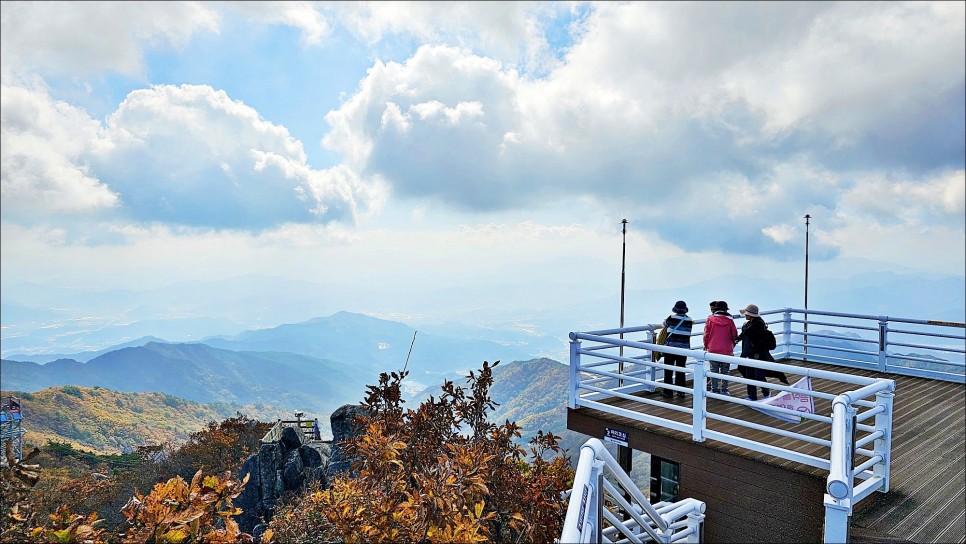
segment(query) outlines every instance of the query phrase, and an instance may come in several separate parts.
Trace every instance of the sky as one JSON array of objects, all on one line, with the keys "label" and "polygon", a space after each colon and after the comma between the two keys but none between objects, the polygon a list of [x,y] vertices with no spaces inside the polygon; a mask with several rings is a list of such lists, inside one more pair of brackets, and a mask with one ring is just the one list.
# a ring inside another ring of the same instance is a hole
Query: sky
[{"label": "sky", "polygon": [[486,306],[508,284],[532,285],[533,298],[594,297],[618,290],[622,263],[627,262],[627,288],[674,287],[739,272],[766,277],[801,278],[807,236],[811,271],[847,277],[877,271],[966,275],[966,2],[15,2],[3,1],[0,22],[2,125],[0,189],[0,283],[6,296],[21,282],[89,290],[155,288],[181,281],[252,275],[327,283],[350,291],[379,287],[393,309],[392,293],[423,293],[472,285],[473,300],[452,299],[453,307]]}]

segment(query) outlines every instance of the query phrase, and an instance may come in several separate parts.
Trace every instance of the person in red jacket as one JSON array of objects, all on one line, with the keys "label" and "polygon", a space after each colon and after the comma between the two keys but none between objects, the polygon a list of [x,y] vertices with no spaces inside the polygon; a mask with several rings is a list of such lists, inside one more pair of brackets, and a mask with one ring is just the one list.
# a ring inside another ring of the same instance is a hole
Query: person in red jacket
[{"label": "person in red jacket", "polygon": [[[736,340],[738,336],[737,328],[729,312],[728,304],[724,301],[716,301],[714,314],[707,318],[704,328],[703,339],[705,351],[712,353],[726,355],[733,355]],[[711,392],[730,396],[728,380],[711,377]],[[712,373],[728,374],[730,369],[730,363],[710,361],[710,369]]]}]

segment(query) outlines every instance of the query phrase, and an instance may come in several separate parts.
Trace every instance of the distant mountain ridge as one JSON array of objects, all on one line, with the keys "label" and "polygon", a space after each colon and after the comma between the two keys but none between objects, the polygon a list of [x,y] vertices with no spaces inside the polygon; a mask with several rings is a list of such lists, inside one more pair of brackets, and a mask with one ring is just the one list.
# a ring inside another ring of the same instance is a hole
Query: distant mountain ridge
[{"label": "distant mountain ridge", "polygon": [[[297,323],[342,310],[395,319],[421,331],[453,338],[466,338],[455,331],[473,330],[472,336],[519,349],[525,356],[492,356],[505,359],[564,358],[568,332],[617,326],[620,305],[618,284],[603,281],[596,270],[607,263],[584,264],[565,278],[551,273],[570,263],[565,259],[548,265],[548,278],[539,286],[509,281],[500,287],[499,296],[476,286],[443,287],[428,293],[386,293],[388,286],[373,286],[369,289],[258,276],[242,276],[204,282],[181,282],[158,288],[83,290],[26,282],[5,284],[0,306],[2,358],[24,360],[29,356],[96,351],[149,335],[177,342],[194,342],[216,336],[227,338],[246,330],[263,329],[283,323]],[[892,266],[889,272],[872,272],[846,277],[816,262],[808,295],[812,309],[962,322],[966,317],[966,283],[962,274],[927,274]],[[628,324],[654,323],[664,318],[675,300],[684,299],[695,310],[711,300],[726,299],[735,309],[751,302],[766,310],[802,305],[802,275],[762,277],[753,270],[742,270],[740,274],[723,274],[713,279],[673,288],[632,280],[627,285],[626,312]],[[549,285],[555,286],[553,296],[535,297],[535,293]],[[687,258],[657,264],[689,267]],[[629,269],[638,270],[649,263],[630,261]],[[456,304],[452,300],[483,301]]]},{"label": "distant mountain ridge", "polygon": [[328,413],[344,403],[361,398],[366,383],[374,381],[375,377],[364,369],[334,361],[291,353],[265,352],[237,352],[215,348],[204,344],[166,344],[150,342],[144,346],[121,348],[96,357],[85,363],[64,359],[41,365],[36,363],[5,360],[0,361],[0,385],[4,390],[35,391],[51,387],[69,385],[104,388],[124,392],[161,392],[200,403],[222,402],[239,404],[260,403],[273,403],[293,409],[300,408],[309,413]]}]

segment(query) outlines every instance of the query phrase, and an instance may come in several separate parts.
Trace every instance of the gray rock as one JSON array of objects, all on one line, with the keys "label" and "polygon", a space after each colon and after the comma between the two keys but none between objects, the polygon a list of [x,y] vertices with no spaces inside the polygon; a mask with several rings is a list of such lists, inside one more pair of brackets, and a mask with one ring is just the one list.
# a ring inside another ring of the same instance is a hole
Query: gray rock
[{"label": "gray rock", "polygon": [[316,468],[311,469],[310,477],[314,480],[319,482],[320,489],[326,489],[329,483],[326,474],[327,466],[314,467]]},{"label": "gray rock", "polygon": [[303,445],[303,436],[302,432],[293,427],[285,427],[282,431],[280,441],[289,450],[297,449]]},{"label": "gray rock", "polygon": [[276,494],[277,482],[276,484],[277,473],[282,464],[282,455],[281,448],[283,447],[276,443],[262,445],[258,454],[258,458],[260,489],[260,495],[264,508],[271,509],[275,507],[275,499],[280,493]]},{"label": "gray rock", "polygon": [[258,454],[252,454],[243,464],[239,471],[239,478],[244,480],[245,474],[249,475],[249,480],[239,496],[233,500],[233,504],[242,510],[242,514],[234,518],[243,532],[251,534],[254,527],[260,522],[263,511],[261,503],[260,473],[258,469]]},{"label": "gray rock", "polygon": [[305,467],[300,454],[300,448],[287,452],[285,456],[282,472],[282,477],[285,490],[294,490],[301,489],[304,485],[306,481]]},{"label": "gray rock", "polygon": [[351,469],[352,461],[343,450],[342,443],[345,439],[354,436],[363,430],[357,421],[357,416],[366,415],[366,410],[359,405],[347,404],[337,409],[331,416],[331,426],[333,434],[333,439],[327,474],[327,478],[330,482],[338,474]]},{"label": "gray rock", "polygon": [[322,466],[324,464],[323,457],[320,451],[314,447],[306,445],[298,449],[300,455],[304,466],[308,468],[314,468]]},{"label": "gray rock", "polygon": [[[284,480],[283,471],[284,470],[280,469],[276,471],[276,477],[274,483],[275,484],[274,491],[274,498],[280,497],[284,494],[285,490],[285,485]],[[273,500],[272,509],[275,505]]]}]

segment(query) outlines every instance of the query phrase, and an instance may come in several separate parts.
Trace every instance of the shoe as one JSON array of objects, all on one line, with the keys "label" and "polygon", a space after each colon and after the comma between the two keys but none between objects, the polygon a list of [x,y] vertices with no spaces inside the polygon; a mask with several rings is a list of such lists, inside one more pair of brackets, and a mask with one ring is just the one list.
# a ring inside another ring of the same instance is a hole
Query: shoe
[{"label": "shoe", "polygon": [[678,398],[685,398],[685,396],[686,396],[684,392],[677,392],[676,394]]},{"label": "shoe", "polygon": [[744,400],[748,400],[757,402],[759,400],[756,398],[751,398],[747,396],[742,399]]},{"label": "shoe", "polygon": [[711,392],[715,394],[720,394],[719,390],[712,389]]},{"label": "shoe", "polygon": [[662,396],[666,398],[673,398],[674,394],[673,392],[668,390],[664,390],[663,392],[662,390]]},{"label": "shoe", "polygon": [[726,396],[731,396],[730,392],[726,390],[723,391],[722,390],[720,394]]}]

